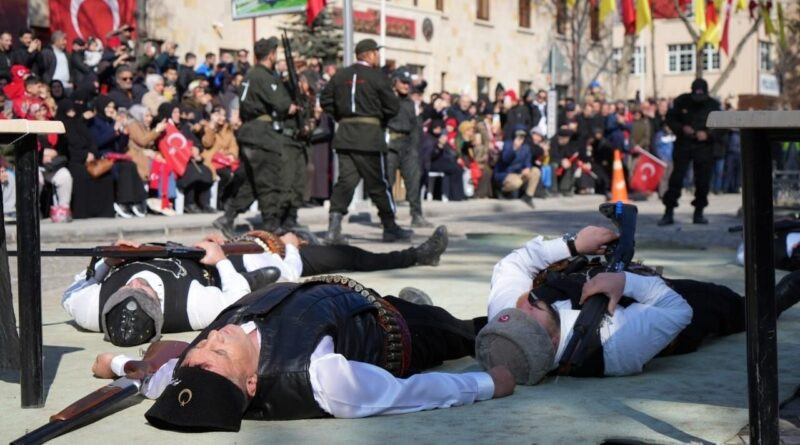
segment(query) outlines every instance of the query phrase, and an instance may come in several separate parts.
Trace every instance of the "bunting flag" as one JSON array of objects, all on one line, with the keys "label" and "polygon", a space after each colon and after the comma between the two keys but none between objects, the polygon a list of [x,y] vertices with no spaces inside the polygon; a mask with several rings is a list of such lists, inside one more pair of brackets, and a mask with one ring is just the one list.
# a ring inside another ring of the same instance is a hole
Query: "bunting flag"
[{"label": "bunting flag", "polygon": [[641,30],[647,26],[652,26],[652,18],[651,13],[650,0],[636,0],[636,18],[635,23],[636,33],[638,34]]},{"label": "bunting flag", "polygon": [[309,0],[306,7],[307,19],[307,26],[311,27],[316,18],[325,7],[327,0]]},{"label": "bunting flag", "polygon": [[717,12],[717,6],[713,0],[708,0],[706,7],[706,29],[701,35],[697,45],[700,47],[704,47],[706,43],[711,44],[716,49],[718,49],[722,38],[723,30]]},{"label": "bunting flag", "polygon": [[616,11],[617,7],[616,6],[616,0],[600,0],[599,7],[599,17],[601,22],[605,20],[609,14]]},{"label": "bunting flag", "polygon": [[622,0],[622,21],[625,28],[625,34],[630,35],[635,34],[636,30],[636,12],[635,12],[633,0]]},{"label": "bunting flag", "polygon": [[573,8],[575,6],[576,0],[567,0],[567,5],[569,8]]},{"label": "bunting flag", "polygon": [[764,4],[759,4],[762,18],[764,22],[764,26],[765,32],[768,36],[776,33],[774,25],[771,18],[770,11],[772,5],[769,1]]},{"label": "bunting flag", "polygon": [[[733,0],[727,0],[727,8],[725,14],[725,22],[723,28],[720,44],[720,48],[724,51],[726,55],[729,55],[729,29],[731,13],[733,8],[732,3]],[[740,0],[736,1],[741,2]]]},{"label": "bunting flag", "polygon": [[783,12],[782,3],[779,2],[777,6],[778,19],[778,23],[779,43],[782,48],[786,48],[787,45],[785,31],[784,16]]},{"label": "bunting flag", "polygon": [[735,11],[738,12],[744,10],[748,8],[748,4],[747,0],[736,0],[736,2]]},{"label": "bunting flag", "polygon": [[699,30],[704,32],[706,29],[706,4],[705,0],[693,0],[694,10],[694,18],[695,24]]}]

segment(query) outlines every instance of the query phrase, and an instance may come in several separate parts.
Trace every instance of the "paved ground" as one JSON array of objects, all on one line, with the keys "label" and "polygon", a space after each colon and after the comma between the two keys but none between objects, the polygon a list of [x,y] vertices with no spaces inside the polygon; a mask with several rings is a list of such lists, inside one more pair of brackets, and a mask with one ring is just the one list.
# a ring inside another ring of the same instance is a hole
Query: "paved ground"
[{"label": "paved ground", "polygon": [[[147,426],[142,415],[151,403],[146,401],[61,438],[57,443],[106,443],[112,436],[157,443],[169,438],[181,443],[251,443],[267,441],[275,443],[364,443],[414,441],[425,443],[596,443],[605,438],[646,438],[656,444],[703,441],[717,443],[732,439],[746,423],[746,380],[742,375],[743,361],[731,365],[729,381],[716,390],[720,394],[681,398],[647,392],[649,372],[642,378],[610,379],[611,390],[624,393],[627,384],[632,388],[628,399],[614,398],[614,421],[604,422],[602,435],[562,434],[555,424],[541,425],[535,419],[553,413],[535,402],[541,397],[554,397],[565,412],[581,412],[586,401],[566,394],[564,385],[521,388],[515,396],[504,401],[487,402],[468,407],[396,417],[355,421],[331,420],[262,423],[246,421],[240,434],[164,435]],[[426,208],[431,221],[448,225],[453,240],[439,268],[422,267],[396,271],[349,274],[384,294],[394,294],[407,284],[429,290],[436,303],[465,318],[484,314],[491,267],[501,256],[533,234],[558,235],[590,223],[605,223],[597,211],[599,197],[538,200],[535,212],[517,202],[479,201],[460,203],[430,203]],[[43,261],[44,338],[46,407],[40,410],[19,409],[18,375],[0,372],[0,441],[10,440],[43,423],[52,414],[103,383],[91,377],[89,369],[95,353],[110,349],[99,334],[79,332],[60,307],[60,294],[85,263],[83,259],[47,259]],[[663,208],[654,200],[640,203],[637,257],[644,258],[651,264],[664,266],[670,276],[713,280],[743,291],[743,270],[732,262],[739,236],[727,233],[727,227],[739,223],[735,216],[741,200],[738,195],[713,196],[708,211],[710,226],[689,225],[690,208],[680,207],[676,218],[682,222],[666,229],[654,226]],[[144,219],[75,221],[71,224],[42,223],[43,247],[90,245],[110,241],[120,236],[145,240],[171,240],[185,242],[197,239],[215,217],[210,215],[187,215],[180,217],[149,217]],[[377,224],[347,223],[345,229],[359,246],[385,251],[397,246],[378,243],[380,232]],[[301,210],[301,220],[318,232],[326,228],[326,214],[323,208]],[[743,360],[744,338],[740,335],[713,346],[721,350],[732,347]],[[683,368],[683,361],[661,361],[653,375]],[[800,376],[782,379],[782,396],[787,399],[794,391]],[[474,368],[474,361],[462,360],[448,365],[446,369],[459,370]],[[408,223],[407,207],[400,207],[401,223]],[[430,233],[430,228],[414,236],[417,243]],[[790,321],[787,329],[800,326],[796,315]],[[170,338],[190,339],[192,334],[180,334]],[[507,409],[519,416],[499,416]],[[12,260],[12,276],[17,274]],[[780,364],[792,365],[791,359]]]}]

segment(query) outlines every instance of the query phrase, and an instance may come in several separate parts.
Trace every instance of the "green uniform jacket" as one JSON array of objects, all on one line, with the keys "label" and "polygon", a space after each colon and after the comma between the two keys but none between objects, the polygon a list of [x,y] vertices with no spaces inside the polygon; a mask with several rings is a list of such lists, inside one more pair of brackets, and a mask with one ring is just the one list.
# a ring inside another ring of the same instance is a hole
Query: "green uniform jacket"
[{"label": "green uniform jacket", "polygon": [[[333,148],[338,149],[371,152],[386,152],[385,123],[399,111],[399,100],[393,91],[388,78],[378,69],[357,63],[338,71],[320,94],[320,103],[324,110],[333,116],[339,123],[333,142]],[[375,118],[379,122],[373,123],[363,122],[348,122],[348,118]]]},{"label": "green uniform jacket", "polygon": [[[292,102],[290,95],[281,81],[263,65],[255,65],[248,73],[239,90],[240,106],[240,114],[243,124],[237,135],[239,144],[257,147],[268,151],[279,152],[286,139],[279,131],[288,115],[288,111]],[[272,122],[257,118],[268,115]],[[274,126],[277,121],[278,129]]]}]

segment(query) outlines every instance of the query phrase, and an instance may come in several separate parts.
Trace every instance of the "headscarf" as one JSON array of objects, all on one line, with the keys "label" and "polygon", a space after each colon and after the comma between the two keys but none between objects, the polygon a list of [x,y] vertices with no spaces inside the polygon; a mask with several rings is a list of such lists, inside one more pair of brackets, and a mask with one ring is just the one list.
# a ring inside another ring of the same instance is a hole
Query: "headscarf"
[{"label": "headscarf", "polygon": [[107,121],[111,120],[105,113],[105,108],[111,103],[113,103],[113,99],[109,97],[104,95],[99,95],[101,96],[96,97],[94,101],[94,110],[97,117],[103,119]]},{"label": "headscarf", "polygon": [[150,110],[145,106],[140,104],[136,104],[131,107],[128,112],[135,120],[141,123],[144,123],[144,118],[145,114]]},{"label": "headscarf", "polygon": [[161,104],[158,108],[157,116],[153,119],[152,126],[153,127],[159,122],[170,119],[174,109],[179,108],[177,104],[170,102]]}]

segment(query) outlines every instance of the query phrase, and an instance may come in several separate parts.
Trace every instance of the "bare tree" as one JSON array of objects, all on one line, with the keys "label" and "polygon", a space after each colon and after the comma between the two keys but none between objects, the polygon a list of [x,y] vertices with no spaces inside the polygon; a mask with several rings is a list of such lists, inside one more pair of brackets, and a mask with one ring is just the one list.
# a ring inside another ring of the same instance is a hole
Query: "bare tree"
[{"label": "bare tree", "polygon": [[795,109],[800,108],[800,5],[796,4],[790,6],[787,5],[785,27],[786,42],[779,41],[777,52],[777,62],[775,68],[776,74],[778,78],[782,93],[780,98],[784,101],[784,105]]}]

